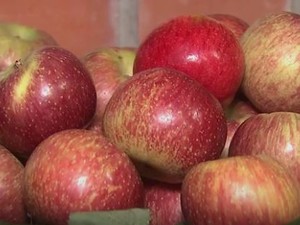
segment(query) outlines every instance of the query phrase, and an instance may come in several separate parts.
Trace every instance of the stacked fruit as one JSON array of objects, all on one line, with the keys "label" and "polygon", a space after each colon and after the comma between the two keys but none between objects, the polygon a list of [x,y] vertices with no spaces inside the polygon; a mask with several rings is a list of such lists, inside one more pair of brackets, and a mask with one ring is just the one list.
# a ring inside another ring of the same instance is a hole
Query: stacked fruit
[{"label": "stacked fruit", "polygon": [[[109,219],[102,224],[132,224],[175,225],[180,222],[194,225],[201,224],[265,224],[284,225],[300,217],[300,78],[300,15],[288,11],[268,15],[249,25],[240,19],[231,15],[217,14],[202,16],[179,16],[167,21],[152,31],[137,48],[103,47],[79,58],[56,43],[49,35],[35,29],[14,24],[10,33],[20,41],[23,36],[26,40],[22,53],[15,51],[13,45],[5,52],[6,56],[13,53],[13,62],[4,66],[0,76],[0,141],[1,145],[0,164],[0,219],[11,223],[66,224],[74,222],[84,224],[82,215],[96,219],[98,224],[108,215]],[[124,214],[133,215],[125,222]]]}]

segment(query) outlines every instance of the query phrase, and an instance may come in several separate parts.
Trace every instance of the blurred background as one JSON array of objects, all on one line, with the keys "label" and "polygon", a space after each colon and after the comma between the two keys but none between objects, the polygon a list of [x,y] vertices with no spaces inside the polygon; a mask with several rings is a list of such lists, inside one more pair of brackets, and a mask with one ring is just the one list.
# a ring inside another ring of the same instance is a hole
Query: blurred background
[{"label": "blurred background", "polygon": [[0,20],[5,21],[17,22],[37,27],[48,32],[63,46],[79,56],[81,56],[93,50],[103,46],[121,46],[136,47],[152,29],[171,18],[178,15],[189,14],[196,15],[216,13],[222,13],[231,14],[239,17],[250,24],[260,17],[272,12],[283,10],[300,12],[300,0],[200,0],[93,0],[54,0],[50,1],[46,0],[27,0],[25,1],[13,0],[8,1],[2,0],[0,10]]}]

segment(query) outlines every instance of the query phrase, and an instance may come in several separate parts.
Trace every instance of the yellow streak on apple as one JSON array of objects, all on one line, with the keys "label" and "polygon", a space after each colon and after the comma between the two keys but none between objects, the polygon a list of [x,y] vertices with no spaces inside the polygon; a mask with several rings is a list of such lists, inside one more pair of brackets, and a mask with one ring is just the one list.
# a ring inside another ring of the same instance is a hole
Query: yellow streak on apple
[{"label": "yellow streak on apple", "polygon": [[24,68],[23,74],[21,76],[14,88],[14,93],[13,104],[14,108],[22,102],[23,102],[25,98],[27,93],[28,93],[28,89],[32,80],[34,72],[38,67],[38,63],[33,61],[33,62],[29,64],[27,68]]}]

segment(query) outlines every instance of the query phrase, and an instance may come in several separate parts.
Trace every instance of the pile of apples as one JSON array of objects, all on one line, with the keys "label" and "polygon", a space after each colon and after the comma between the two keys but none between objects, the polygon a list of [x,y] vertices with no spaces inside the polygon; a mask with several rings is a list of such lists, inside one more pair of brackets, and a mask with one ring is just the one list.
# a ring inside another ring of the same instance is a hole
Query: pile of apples
[{"label": "pile of apples", "polygon": [[[155,28],[137,48],[106,47],[100,48],[83,56],[77,56],[57,43],[53,37],[41,30],[18,24],[4,23],[0,24],[0,136],[0,221],[16,224],[39,224],[68,225],[73,214],[83,212],[116,212],[120,210],[147,209],[149,217],[145,224],[155,225],[200,224],[222,225],[259,224],[285,225],[300,218],[300,15],[284,11],[266,15],[249,25],[241,19],[228,14],[218,14],[191,16],[187,15],[175,17]],[[129,224],[144,224],[139,220]]]}]

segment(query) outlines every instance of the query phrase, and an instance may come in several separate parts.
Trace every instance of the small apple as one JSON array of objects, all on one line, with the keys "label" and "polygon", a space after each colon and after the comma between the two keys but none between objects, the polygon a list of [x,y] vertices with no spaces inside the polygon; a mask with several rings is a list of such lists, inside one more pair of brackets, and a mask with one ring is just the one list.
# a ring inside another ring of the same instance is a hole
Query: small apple
[{"label": "small apple", "polygon": [[244,224],[267,225],[265,224],[279,225],[286,224],[300,216],[300,186],[284,167],[277,161],[270,157],[264,156],[237,156],[214,160],[200,163],[191,169],[186,176],[183,182],[181,200],[183,215],[189,224],[198,225],[202,224],[219,225],[239,225]]},{"label": "small apple", "polygon": [[237,130],[232,139],[229,149],[229,156],[242,155],[265,154],[273,157],[287,167],[290,171],[297,178],[300,184],[300,138],[299,140],[300,132],[300,114],[291,112],[275,112],[271,113],[261,113],[251,117],[242,124]]},{"label": "small apple", "polygon": [[248,23],[239,17],[229,14],[215,13],[217,14],[209,14],[208,16],[215,19],[220,22],[233,32],[236,38],[239,40],[246,30],[248,29],[249,25]]},{"label": "small apple", "polygon": [[180,201],[181,193],[181,184],[171,184],[147,179],[143,179],[144,189],[144,207],[149,209],[151,216],[150,225],[175,225],[183,221],[184,221],[182,212],[181,207],[181,199]]},{"label": "small apple", "polygon": [[128,154],[134,162],[142,176],[148,178],[170,183],[180,183],[188,170],[194,165],[203,161],[219,158],[225,143],[227,128],[223,109],[219,101],[209,92],[196,81],[182,72],[168,68],[155,68],[140,72],[136,74],[119,86],[112,96],[106,108],[103,119],[103,126],[104,134],[117,146]]},{"label": "small apple", "polygon": [[0,221],[5,222],[16,224],[25,224],[27,221],[27,217],[24,205],[23,198],[23,181],[24,167],[18,159],[10,152],[3,146],[0,145],[0,206],[1,204],[0,211]]},{"label": "small apple", "polygon": [[126,154],[118,149],[104,137],[95,131],[83,129],[70,129],[55,133],[40,143],[30,157],[25,167],[25,178],[24,199],[27,211],[35,222],[39,224],[64,225],[67,224],[69,215],[73,212],[110,210],[142,207],[143,203],[143,183],[139,174],[134,166]]},{"label": "small apple", "polygon": [[196,80],[208,90],[220,101],[223,106],[227,106],[231,102],[240,86],[243,77],[244,69],[244,55],[239,42],[231,31],[219,22],[214,19],[207,16],[178,16],[168,21],[154,29],[138,47],[133,70],[134,74],[147,69],[158,67],[166,67],[175,69],[183,72]]},{"label": "small apple", "polygon": [[104,48],[101,48],[91,52],[84,56],[82,60],[87,69],[90,73],[94,82],[96,88],[97,94],[97,104],[96,113],[88,129],[97,130],[102,132],[102,119],[105,108],[114,91],[119,85],[121,83],[128,79],[132,75],[133,71],[133,62],[136,54],[134,48],[120,47],[108,47]]},{"label": "small apple", "polygon": [[300,63],[299,59],[300,51],[299,44],[300,46],[300,15],[292,12],[276,12],[260,18],[247,29],[240,41],[245,55],[246,68],[243,81],[241,87],[244,93],[257,109],[262,112],[270,112],[285,111],[300,112],[300,81],[299,77],[300,69]]},{"label": "small apple", "polygon": [[223,110],[225,110],[225,114],[227,121],[227,137],[226,141],[221,157],[227,157],[228,155],[229,147],[234,134],[238,128],[244,121],[250,117],[258,114],[259,112],[254,107],[249,100],[246,99],[239,96],[238,97],[236,96],[235,98],[227,108]]},{"label": "small apple", "polygon": [[93,82],[89,73],[77,57],[70,52],[60,47],[44,47],[34,51],[27,57],[6,70],[0,79],[0,143],[6,147],[19,158],[26,161],[36,146],[44,139],[54,133],[61,130],[73,128],[81,128],[87,126],[94,115],[96,107],[96,91]]},{"label": "small apple", "polygon": [[50,46],[58,45],[58,44],[54,37],[45,31],[28,25],[10,22],[0,22],[0,72],[3,71],[11,65],[15,63],[15,61],[21,59],[25,57],[32,51],[36,49],[48,45],[46,46],[52,45]]}]

